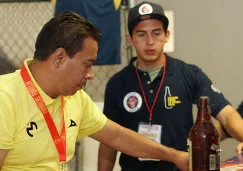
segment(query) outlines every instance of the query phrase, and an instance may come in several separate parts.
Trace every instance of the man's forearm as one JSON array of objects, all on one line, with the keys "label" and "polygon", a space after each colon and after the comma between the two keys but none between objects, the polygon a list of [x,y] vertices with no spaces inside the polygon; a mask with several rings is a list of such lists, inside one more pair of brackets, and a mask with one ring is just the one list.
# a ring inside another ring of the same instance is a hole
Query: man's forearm
[{"label": "man's forearm", "polygon": [[235,139],[242,142],[243,140],[243,129],[242,124],[243,126],[243,120],[241,116],[239,115],[237,111],[230,106],[228,106],[224,108],[217,118],[221,123],[221,124],[225,129],[230,136]]},{"label": "man's forearm", "polygon": [[111,148],[115,149],[131,156],[143,158],[150,158],[164,160],[172,162],[177,165],[180,169],[184,171],[188,170],[188,153],[184,152],[178,151],[172,148],[169,148],[153,141],[135,132],[121,126],[117,124],[112,121],[108,120],[104,128],[101,130],[89,136],[91,137],[110,147]]},{"label": "man's forearm", "polygon": [[90,136],[93,138],[111,148],[129,155],[136,157],[147,158],[151,158],[170,161],[174,162],[175,157],[176,153],[176,150],[166,147],[151,140],[133,131],[123,127],[117,124],[112,121],[108,120],[106,126],[100,131]]},{"label": "man's forearm", "polygon": [[[122,135],[125,135],[123,136],[119,136],[117,140],[117,143],[121,142],[122,139],[127,142],[122,142],[128,144],[127,148],[122,150],[126,150],[126,153],[131,155],[143,158],[154,158],[162,160],[165,160],[173,162],[173,160],[175,157],[175,151],[174,149],[163,146],[141,135],[137,136],[136,136],[132,134],[136,134],[132,131],[127,129],[121,130],[128,133]],[[151,144],[153,144],[153,148],[151,148]],[[135,150],[134,148],[135,146]]]},{"label": "man's forearm", "polygon": [[113,148],[117,150],[127,154],[135,157],[148,158],[152,158],[174,162],[175,157],[176,153],[176,150],[161,145],[141,135],[139,135],[133,131],[130,130],[119,126],[120,131],[117,131],[120,133],[112,140],[115,142],[108,144]]},{"label": "man's forearm", "polygon": [[[239,125],[242,125],[243,124],[243,120],[241,119],[239,120],[232,120],[226,123],[228,124],[224,125],[224,127],[228,134],[233,138],[241,142],[243,142],[243,127]],[[233,124],[234,124],[233,126],[229,126]]]}]

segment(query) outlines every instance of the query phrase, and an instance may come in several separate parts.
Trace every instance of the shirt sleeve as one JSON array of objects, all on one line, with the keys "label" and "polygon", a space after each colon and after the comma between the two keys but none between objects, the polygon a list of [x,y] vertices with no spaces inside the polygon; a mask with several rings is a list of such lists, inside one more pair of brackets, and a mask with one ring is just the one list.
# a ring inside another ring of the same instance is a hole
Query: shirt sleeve
[{"label": "shirt sleeve", "polygon": [[7,94],[0,90],[0,149],[12,149],[14,145],[14,140],[15,130],[15,115],[13,102],[9,96]]},{"label": "shirt sleeve", "polygon": [[239,106],[238,106],[237,110],[243,119],[243,100]]},{"label": "shirt sleeve", "polygon": [[120,93],[116,91],[122,90],[121,84],[117,85],[115,80],[113,76],[108,82],[106,86],[105,93],[103,113],[111,120],[119,124],[122,124],[122,112],[119,107],[119,97],[117,97]]},{"label": "shirt sleeve", "polygon": [[192,79],[191,83],[193,84],[191,89],[192,91],[193,104],[198,104],[201,96],[208,96],[210,101],[212,116],[214,117],[218,116],[217,115],[225,106],[230,104],[225,98],[222,92],[216,87],[214,85],[210,79],[208,77],[201,69],[194,65],[191,65],[191,67],[189,71]]},{"label": "shirt sleeve", "polygon": [[84,91],[82,91],[81,94],[81,98],[82,104],[81,109],[82,107],[82,119],[80,124],[78,138],[91,135],[92,134],[99,131],[100,130],[104,127],[107,121],[107,120],[106,116],[102,113],[98,107]]}]

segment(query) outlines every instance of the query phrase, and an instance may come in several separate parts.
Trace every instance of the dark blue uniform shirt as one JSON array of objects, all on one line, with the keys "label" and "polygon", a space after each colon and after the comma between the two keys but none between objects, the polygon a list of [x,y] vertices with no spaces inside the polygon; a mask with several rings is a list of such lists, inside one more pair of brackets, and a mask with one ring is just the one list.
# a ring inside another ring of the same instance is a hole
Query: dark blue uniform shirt
[{"label": "dark blue uniform shirt", "polygon": [[[193,124],[192,104],[197,104],[200,96],[208,96],[210,100],[212,115],[214,118],[229,102],[224,97],[222,93],[213,85],[211,80],[205,75],[201,69],[194,65],[188,64],[180,60],[167,56],[167,61],[165,78],[153,111],[152,124],[158,124],[162,126],[161,144],[183,151],[187,151],[187,140],[189,132],[194,123]],[[104,113],[107,117],[121,125],[137,132],[138,128],[139,122],[149,122],[149,113],[144,102],[141,90],[133,63],[136,58],[132,58],[129,65],[122,70],[111,77],[106,86],[104,106]],[[174,164],[166,161],[145,161],[141,162],[137,158],[129,156],[125,154],[121,154],[120,163],[123,171],[171,171],[178,170]],[[148,102],[151,107],[161,80],[163,73],[163,67],[157,77],[151,82],[150,78],[147,72],[138,71],[139,73],[143,88]]]},{"label": "dark blue uniform shirt", "polygon": [[240,102],[242,103],[238,106],[237,110],[242,117],[243,117],[243,102]]}]

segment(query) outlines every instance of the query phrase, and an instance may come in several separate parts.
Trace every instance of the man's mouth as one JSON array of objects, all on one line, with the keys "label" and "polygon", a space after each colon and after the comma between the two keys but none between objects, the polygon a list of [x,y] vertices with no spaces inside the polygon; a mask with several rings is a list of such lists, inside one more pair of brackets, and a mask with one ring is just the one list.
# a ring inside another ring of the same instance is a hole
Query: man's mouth
[{"label": "man's mouth", "polygon": [[154,50],[147,50],[144,52],[148,55],[154,55],[156,51]]}]

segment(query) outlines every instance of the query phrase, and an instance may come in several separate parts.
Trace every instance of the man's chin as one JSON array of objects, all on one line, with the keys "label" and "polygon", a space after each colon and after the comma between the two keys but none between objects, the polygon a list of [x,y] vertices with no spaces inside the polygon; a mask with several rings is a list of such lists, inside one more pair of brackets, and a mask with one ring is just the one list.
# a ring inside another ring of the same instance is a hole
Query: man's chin
[{"label": "man's chin", "polygon": [[68,93],[68,96],[72,96],[76,94],[77,92],[83,89],[83,86],[80,87],[74,91]]},{"label": "man's chin", "polygon": [[85,85],[83,85],[79,87],[75,93],[80,90],[84,89],[85,87]]}]

